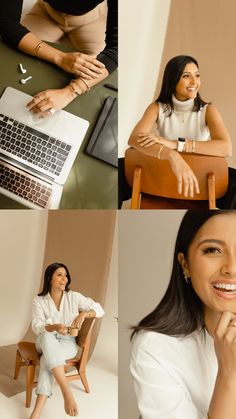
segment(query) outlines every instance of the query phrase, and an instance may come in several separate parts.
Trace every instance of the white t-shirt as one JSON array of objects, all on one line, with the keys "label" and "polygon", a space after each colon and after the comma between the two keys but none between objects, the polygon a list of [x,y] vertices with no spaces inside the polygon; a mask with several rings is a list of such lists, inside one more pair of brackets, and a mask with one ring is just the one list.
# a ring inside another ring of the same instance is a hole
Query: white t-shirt
[{"label": "white t-shirt", "polygon": [[138,333],[134,338],[132,344],[130,365],[131,373],[133,377],[135,390],[138,402],[139,409],[142,419],[205,419],[207,414],[215,383],[218,366],[214,348],[213,338],[206,332],[205,342],[203,334],[197,331],[186,337],[181,338],[177,338],[154,332],[143,332]]},{"label": "white t-shirt", "polygon": [[37,335],[45,331],[45,324],[62,324],[67,326],[71,325],[72,322],[79,313],[79,311],[85,311],[94,310],[96,314],[96,317],[101,317],[104,315],[104,311],[100,304],[96,302],[94,302],[91,298],[85,297],[81,294],[77,292],[71,291],[64,291],[61,302],[59,311],[49,293],[44,296],[36,296],[33,301],[32,318],[32,328],[33,332]]}]

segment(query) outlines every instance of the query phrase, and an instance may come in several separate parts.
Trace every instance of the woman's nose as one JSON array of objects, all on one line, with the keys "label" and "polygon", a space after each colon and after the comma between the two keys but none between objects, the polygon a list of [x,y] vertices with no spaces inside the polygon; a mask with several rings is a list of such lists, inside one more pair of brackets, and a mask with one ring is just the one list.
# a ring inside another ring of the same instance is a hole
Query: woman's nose
[{"label": "woman's nose", "polygon": [[228,275],[232,277],[234,276],[236,280],[236,254],[231,254],[233,255],[228,255],[225,259],[223,263],[222,268],[221,270],[224,275]]}]

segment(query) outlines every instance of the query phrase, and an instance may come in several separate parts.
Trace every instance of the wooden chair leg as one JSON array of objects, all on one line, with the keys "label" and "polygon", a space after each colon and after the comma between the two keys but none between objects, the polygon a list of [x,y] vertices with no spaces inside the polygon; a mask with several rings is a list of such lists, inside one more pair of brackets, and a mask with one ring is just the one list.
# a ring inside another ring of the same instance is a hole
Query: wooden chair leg
[{"label": "wooden chair leg", "polygon": [[31,403],[32,395],[33,384],[34,384],[35,370],[36,366],[33,364],[31,364],[27,366],[26,373],[26,407],[30,407]]},{"label": "wooden chair leg", "polygon": [[215,175],[213,173],[209,173],[211,174],[208,174],[208,186],[209,204],[209,209],[216,209],[216,205],[215,190]]},{"label": "wooden chair leg", "polygon": [[14,379],[17,380],[19,374],[20,368],[22,364],[22,358],[20,354],[19,350],[17,350],[16,355],[15,368],[14,375]]},{"label": "wooden chair leg", "polygon": [[140,201],[141,185],[141,167],[136,167],[134,171],[133,185],[131,203],[131,209],[139,209],[140,205]]},{"label": "wooden chair leg", "polygon": [[80,376],[81,380],[86,392],[89,393],[90,391],[88,384],[86,375],[85,371],[83,372],[80,371]]}]

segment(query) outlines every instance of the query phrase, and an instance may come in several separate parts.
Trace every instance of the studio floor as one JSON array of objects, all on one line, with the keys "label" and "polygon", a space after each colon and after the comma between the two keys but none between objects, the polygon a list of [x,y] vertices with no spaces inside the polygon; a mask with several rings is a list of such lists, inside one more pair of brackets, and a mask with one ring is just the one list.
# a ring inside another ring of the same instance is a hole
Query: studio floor
[{"label": "studio floor", "polygon": [[[80,381],[74,381],[70,383],[74,395],[79,407],[79,419],[118,419],[117,394],[117,376],[115,372],[108,368],[103,366],[104,360],[95,352],[87,368],[87,376],[90,388],[90,394],[84,392],[82,385]],[[25,391],[9,398],[0,393],[0,417],[3,419],[25,419],[29,418],[36,395],[33,393],[31,408],[25,408]],[[64,411],[63,400],[58,385],[54,383],[54,389],[52,397],[48,400],[43,413],[41,419],[59,419],[70,418]]]}]

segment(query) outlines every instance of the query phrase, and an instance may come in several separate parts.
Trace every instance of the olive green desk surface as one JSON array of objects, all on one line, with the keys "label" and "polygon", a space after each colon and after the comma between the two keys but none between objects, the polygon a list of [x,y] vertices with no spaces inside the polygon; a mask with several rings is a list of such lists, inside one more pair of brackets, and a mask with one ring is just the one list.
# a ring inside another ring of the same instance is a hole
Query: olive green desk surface
[{"label": "olive green desk surface", "polygon": [[[75,208],[86,209],[104,209],[117,208],[118,180],[117,169],[86,154],[85,150],[104,101],[107,96],[117,97],[116,92],[104,86],[104,83],[109,83],[117,86],[117,70],[103,81],[94,87],[87,93],[71,102],[64,110],[88,120],[90,124],[87,132],[63,190],[60,209],[71,209]],[[6,87],[10,86],[20,90],[30,95],[34,95],[38,92],[51,88],[61,88],[67,84],[71,78],[68,74],[51,64],[8,47],[0,38],[0,55],[1,59],[0,78],[0,96]],[[0,208],[24,208],[22,205],[0,194]],[[20,79],[32,74],[32,79],[24,85],[20,83]],[[22,75],[19,70],[19,62],[28,70],[26,74]],[[65,47],[57,46],[59,48],[65,50]]]}]

